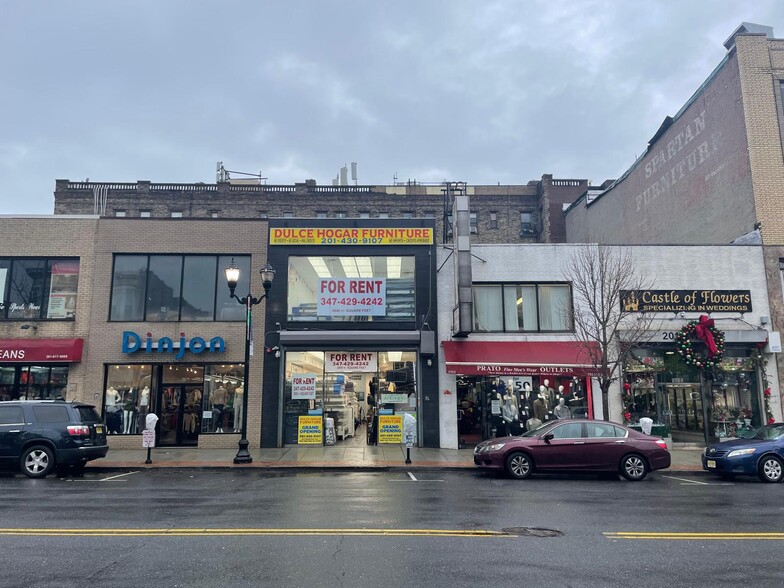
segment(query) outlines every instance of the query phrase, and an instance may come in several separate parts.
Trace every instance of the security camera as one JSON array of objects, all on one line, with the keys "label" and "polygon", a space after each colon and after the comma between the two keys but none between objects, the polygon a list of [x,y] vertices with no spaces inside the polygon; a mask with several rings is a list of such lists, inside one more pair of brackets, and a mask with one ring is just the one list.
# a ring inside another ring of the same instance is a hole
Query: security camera
[{"label": "security camera", "polygon": [[678,315],[680,318],[684,318],[686,314],[685,311],[680,311],[678,314]]}]

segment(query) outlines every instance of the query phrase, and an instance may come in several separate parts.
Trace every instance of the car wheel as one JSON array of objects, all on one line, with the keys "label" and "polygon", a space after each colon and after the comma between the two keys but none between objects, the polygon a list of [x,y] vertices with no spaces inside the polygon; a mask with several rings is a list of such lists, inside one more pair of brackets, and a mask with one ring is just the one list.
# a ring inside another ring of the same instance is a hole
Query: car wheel
[{"label": "car wheel", "polygon": [[521,452],[513,452],[506,458],[506,470],[509,475],[517,479],[524,479],[530,476],[533,470],[533,462],[528,454]]},{"label": "car wheel", "polygon": [[48,447],[40,445],[28,448],[23,454],[20,461],[21,469],[23,474],[30,478],[42,478],[49,474],[55,465],[54,455]]},{"label": "car wheel", "polygon": [[623,477],[630,481],[640,481],[646,477],[649,469],[647,464],[643,457],[637,454],[631,454],[626,456],[621,460],[620,472]]},{"label": "car wheel", "polygon": [[758,467],[758,476],[763,482],[776,483],[781,481],[784,476],[784,468],[782,465],[782,460],[774,455],[763,456]]}]

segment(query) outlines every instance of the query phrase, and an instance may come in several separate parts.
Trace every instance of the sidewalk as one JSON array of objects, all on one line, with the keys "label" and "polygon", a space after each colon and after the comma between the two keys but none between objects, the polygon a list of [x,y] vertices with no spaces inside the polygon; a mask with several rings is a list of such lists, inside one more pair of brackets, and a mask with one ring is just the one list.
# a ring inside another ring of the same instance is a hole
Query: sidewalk
[{"label": "sidewalk", "polygon": [[[474,469],[472,449],[451,450],[447,449],[411,448],[411,464],[405,465],[405,449],[397,445],[356,447],[343,448],[339,446],[306,448],[294,447],[275,449],[250,449],[253,463],[246,465],[234,465],[233,460],[237,449],[210,450],[191,448],[153,448],[151,458],[153,464],[145,465],[146,450],[110,450],[105,458],[89,462],[87,467],[93,470],[109,470],[133,468],[242,468],[275,469],[304,468],[354,470],[415,469]],[[672,467],[666,472],[695,472],[702,471],[700,459],[701,449],[672,449]]]}]

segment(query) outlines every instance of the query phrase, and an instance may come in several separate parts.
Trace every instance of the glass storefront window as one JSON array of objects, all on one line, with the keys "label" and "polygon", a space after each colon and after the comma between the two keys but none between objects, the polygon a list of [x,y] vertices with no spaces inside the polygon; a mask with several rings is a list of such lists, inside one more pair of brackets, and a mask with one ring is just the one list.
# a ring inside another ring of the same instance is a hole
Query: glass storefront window
[{"label": "glass storefront window", "polygon": [[245,393],[244,378],[244,364],[205,365],[204,382],[204,393],[202,398],[201,433],[241,433],[243,398]]},{"label": "glass storefront window", "polygon": [[339,443],[354,447],[379,444],[379,416],[401,417],[416,430],[418,400],[416,378],[416,351],[366,351],[288,351],[285,355],[285,382],[283,388],[283,440],[285,445],[298,444],[300,416],[322,417],[324,426],[321,442],[329,445]]},{"label": "glass storefront window", "polygon": [[415,291],[414,274],[415,258],[411,256],[366,256],[348,257],[326,256],[290,256],[288,272],[288,321],[413,321],[415,316]]},{"label": "glass storefront window", "polygon": [[145,427],[145,418],[148,413],[155,410],[154,403],[154,397],[153,366],[148,364],[133,364],[129,365],[107,365],[106,382],[106,388],[104,396],[104,418],[109,434],[139,434]]},{"label": "glass storefront window", "polygon": [[67,396],[68,372],[69,368],[66,366],[34,365],[0,366],[0,401],[13,400],[61,399],[70,400]]},{"label": "glass storefront window", "polygon": [[746,349],[727,349],[719,369],[709,372],[702,372],[686,365],[671,348],[651,346],[647,348],[635,348],[624,365],[624,388],[623,392],[624,412],[628,412],[632,423],[638,423],[641,417],[651,418],[656,424],[664,424],[675,442],[714,442],[742,437],[763,424],[761,404],[756,372]]}]

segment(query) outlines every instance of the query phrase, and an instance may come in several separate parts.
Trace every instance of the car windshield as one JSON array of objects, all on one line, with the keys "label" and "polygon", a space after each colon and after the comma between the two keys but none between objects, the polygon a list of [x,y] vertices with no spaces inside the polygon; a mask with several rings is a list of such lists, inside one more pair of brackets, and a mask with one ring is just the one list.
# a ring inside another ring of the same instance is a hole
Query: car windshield
[{"label": "car windshield", "polygon": [[755,430],[753,434],[747,438],[758,440],[774,440],[784,436],[784,424],[777,424],[775,425],[768,425]]}]

